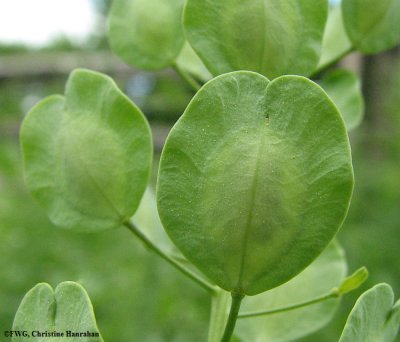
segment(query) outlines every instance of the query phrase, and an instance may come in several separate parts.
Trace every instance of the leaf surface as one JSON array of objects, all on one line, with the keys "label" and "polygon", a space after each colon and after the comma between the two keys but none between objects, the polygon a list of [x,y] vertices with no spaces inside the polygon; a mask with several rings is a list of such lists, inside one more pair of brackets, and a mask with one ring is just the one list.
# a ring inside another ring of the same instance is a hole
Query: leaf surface
[{"label": "leaf surface", "polygon": [[354,47],[358,50],[366,54],[375,54],[394,47],[400,43],[400,0],[342,0],[342,7],[344,24],[349,37]]},{"label": "leaf surface", "polygon": [[182,48],[185,40],[181,20],[184,0],[114,0],[111,9],[109,17],[109,41],[114,52],[127,63],[136,67],[148,70],[158,70],[172,65]]},{"label": "leaf surface", "polygon": [[383,283],[377,285],[370,289],[360,296],[350,314],[348,318],[339,342],[393,342],[398,334],[400,326],[400,308],[399,301],[394,307],[394,296],[392,288],[388,285]]},{"label": "leaf surface", "polygon": [[[61,342],[65,341],[78,342],[104,342],[97,327],[92,305],[89,296],[83,287],[76,283],[67,281],[59,284],[54,291],[49,284],[42,283],[38,284],[27,293],[23,299],[14,318],[13,330],[20,331],[26,331],[30,334],[35,331],[38,332],[53,332],[64,333],[64,337],[39,337],[31,336],[36,342]],[[74,333],[85,333],[98,334],[98,336],[78,336],[66,337],[67,331]],[[12,342],[25,342],[29,338],[23,337],[13,337]]]},{"label": "leaf surface", "polygon": [[237,70],[248,70],[258,72],[270,78],[274,78],[284,74],[310,75],[319,62],[323,33],[328,11],[328,5],[326,0],[279,1],[269,0],[222,0],[216,1],[188,0],[184,12],[184,26],[188,41],[213,75],[218,75]]},{"label": "leaf surface", "polygon": [[207,83],[194,97],[183,115],[171,131],[162,154],[159,172],[157,199],[160,217],[167,232],[186,257],[219,286],[226,290],[255,295],[284,283],[301,271],[318,256],[337,232],[346,215],[353,186],[353,176],[348,139],[343,122],[335,106],[320,87],[311,81],[299,76],[283,76],[271,82],[261,75],[251,72],[241,71],[220,76]]},{"label": "leaf surface", "polygon": [[139,205],[147,184],[152,158],[152,143],[149,127],[142,113],[116,86],[111,79],[101,74],[85,70],[76,70],[71,75],[67,83],[65,97],[57,95],[48,97],[37,104],[25,118],[21,131],[21,137],[26,183],[33,195],[46,210],[53,223],[62,227],[82,229],[86,231],[119,227],[123,221],[131,217]]}]

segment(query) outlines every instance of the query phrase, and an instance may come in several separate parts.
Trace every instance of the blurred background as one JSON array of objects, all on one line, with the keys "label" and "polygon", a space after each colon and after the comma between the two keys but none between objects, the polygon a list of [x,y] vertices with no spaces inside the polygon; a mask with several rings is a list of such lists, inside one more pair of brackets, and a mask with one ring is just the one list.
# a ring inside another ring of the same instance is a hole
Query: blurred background
[{"label": "blurred background", "polygon": [[[169,129],[183,112],[193,94],[171,69],[156,74],[131,69],[111,53],[106,38],[106,15],[110,0],[1,0],[0,5],[0,331],[11,328],[14,315],[24,294],[38,282],[47,282],[54,286],[65,280],[79,281],[87,288],[94,306],[99,326],[105,341],[205,341],[208,323],[209,305],[208,296],[164,262],[151,254],[127,231],[121,229],[93,235],[87,235],[62,230],[53,226],[27,192],[23,179],[18,134],[22,119],[32,106],[42,98],[51,94],[62,93],[69,72],[76,67],[85,67],[106,73],[114,78],[123,91],[143,110],[150,122],[153,131],[156,148],[152,186],[154,186],[158,155]],[[325,329],[301,341],[337,341],[349,311],[362,291],[379,282],[387,282],[392,286],[398,299],[400,292],[400,48],[372,57],[350,56],[345,63],[359,73],[362,78],[366,107],[365,117],[362,125],[351,133],[351,139],[356,185],[349,215],[338,236],[346,252],[350,271],[365,265],[370,270],[370,278],[363,288],[345,297],[334,319]]]}]

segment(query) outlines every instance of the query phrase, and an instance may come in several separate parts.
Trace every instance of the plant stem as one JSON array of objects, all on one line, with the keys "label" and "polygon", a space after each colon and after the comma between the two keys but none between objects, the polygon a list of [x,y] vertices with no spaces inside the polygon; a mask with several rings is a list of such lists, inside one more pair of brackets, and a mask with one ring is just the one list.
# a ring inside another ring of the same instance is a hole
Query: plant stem
[{"label": "plant stem", "polygon": [[130,221],[125,221],[124,225],[151,250],[185,275],[211,294],[215,294],[215,287],[211,284],[210,284],[205,280],[200,277],[192,271],[184,266],[168,255],[166,254],[157,246],[151,241]]},{"label": "plant stem", "polygon": [[201,87],[201,85],[191,76],[186,72],[180,68],[177,64],[174,64],[173,67],[174,69],[186,83],[190,86],[193,91],[197,92]]},{"label": "plant stem", "polygon": [[225,328],[223,336],[221,340],[221,342],[229,342],[233,334],[233,333],[236,323],[238,316],[241,303],[244,296],[243,294],[240,294],[232,292],[232,301],[230,310],[227,322]]},{"label": "plant stem", "polygon": [[340,295],[335,291],[334,290],[326,294],[307,301],[292,305],[275,309],[269,310],[250,312],[239,314],[238,318],[247,318],[261,316],[269,315],[284,312],[289,311],[321,302],[332,298],[336,298]]}]

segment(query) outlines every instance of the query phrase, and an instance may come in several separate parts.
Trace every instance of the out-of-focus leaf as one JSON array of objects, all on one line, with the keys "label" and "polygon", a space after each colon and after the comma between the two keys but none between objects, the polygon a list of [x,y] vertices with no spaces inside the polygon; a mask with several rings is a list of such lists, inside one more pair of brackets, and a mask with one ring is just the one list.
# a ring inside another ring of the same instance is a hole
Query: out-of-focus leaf
[{"label": "out-of-focus leaf", "polygon": [[[290,305],[307,301],[327,293],[342,281],[346,273],[346,262],[343,251],[337,243],[333,242],[327,248],[310,266],[297,276],[288,282],[276,288],[256,296],[245,298],[242,304],[241,312],[249,312],[276,309]],[[285,312],[264,316],[239,319],[235,334],[244,341],[261,342],[281,342],[292,341],[309,334],[321,328],[331,320],[340,300],[332,298],[323,302]]]},{"label": "out-of-focus leaf", "polygon": [[37,104],[25,118],[21,131],[21,139],[25,172],[27,185],[32,194],[45,209],[52,222],[59,226],[87,231],[118,227],[133,215],[139,205],[142,196],[146,188],[152,161],[152,143],[150,129],[143,114],[117,87],[109,77],[98,73],[86,70],[76,70],[71,75],[67,83],[65,96],[56,95],[48,97]]},{"label": "out-of-focus leaf", "polygon": [[346,125],[347,130],[350,131],[359,126],[362,120],[364,112],[364,102],[360,82],[357,75],[351,71],[340,69],[327,74],[322,80],[321,85],[337,106],[341,114]]},{"label": "out-of-focus leaf", "polygon": [[231,294],[228,292],[221,289],[218,289],[212,297],[211,306],[210,323],[207,342],[220,342],[223,335],[224,330],[229,314],[229,310],[231,302]]},{"label": "out-of-focus leaf", "polygon": [[400,305],[399,301],[394,307],[394,295],[392,289],[389,285],[383,283],[377,285],[370,289],[360,296],[350,314],[348,318],[339,342],[393,342],[398,334],[400,325]]},{"label": "out-of-focus leaf", "polygon": [[167,235],[163,227],[158,214],[156,202],[154,192],[149,188],[147,188],[144,194],[138,209],[132,219],[132,220],[151,241],[160,248],[168,255],[175,256],[179,253]]},{"label": "out-of-focus leaf", "polygon": [[201,60],[194,51],[191,47],[189,43],[186,42],[183,48],[176,61],[177,66],[184,70],[203,82],[210,80],[212,76]]},{"label": "out-of-focus leaf", "polygon": [[[54,342],[68,341],[73,342],[103,342],[98,328],[90,299],[87,293],[83,287],[76,283],[67,281],[60,284],[53,290],[50,285],[43,283],[38,284],[27,293],[23,299],[19,307],[14,320],[13,327],[13,331],[26,331],[31,337],[21,336],[14,336],[12,342],[25,342],[30,340]],[[55,332],[64,334],[64,336],[54,337],[42,337],[34,336],[35,332]],[[72,333],[71,337],[66,336],[68,331]],[[82,336],[75,336],[80,333],[85,334]]]},{"label": "out-of-focus leaf", "polygon": [[343,122],[337,109],[323,90],[315,83],[301,76],[282,76],[270,82],[263,76],[249,71],[241,71],[222,75],[208,82],[195,96],[180,119],[170,132],[161,157],[158,182],[157,199],[160,218],[168,234],[185,256],[215,283],[225,290],[251,295],[255,295],[284,283],[302,271],[325,249],[341,225],[346,215],[353,187],[353,176],[348,138]]},{"label": "out-of-focus leaf", "polygon": [[287,1],[265,0],[220,0],[216,1],[188,0],[184,13],[184,23],[187,39],[206,66],[214,76],[237,70],[248,70],[258,72],[270,78],[274,78],[284,74],[310,75],[316,67],[320,58],[322,40],[328,9],[328,0],[291,0]]},{"label": "out-of-focus leaf", "polygon": [[325,29],[323,38],[322,47],[321,57],[319,62],[318,69],[321,69],[338,59],[338,58],[351,49],[352,45],[347,35],[343,22],[341,6],[340,5],[330,6],[328,18]]},{"label": "out-of-focus leaf", "polygon": [[184,0],[113,0],[109,18],[109,39],[111,47],[115,53],[127,63],[136,67],[148,70],[157,70],[173,65],[185,42],[181,20]]},{"label": "out-of-focus leaf", "polygon": [[354,47],[358,50],[366,54],[375,54],[391,48],[400,43],[400,0],[342,0],[342,7],[344,24],[349,37]]}]

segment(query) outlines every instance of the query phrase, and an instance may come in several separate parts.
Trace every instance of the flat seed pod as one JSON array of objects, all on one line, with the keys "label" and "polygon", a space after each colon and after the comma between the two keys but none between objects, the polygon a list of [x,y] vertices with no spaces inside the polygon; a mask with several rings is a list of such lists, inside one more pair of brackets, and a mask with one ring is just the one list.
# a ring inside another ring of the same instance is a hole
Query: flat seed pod
[{"label": "flat seed pod", "polygon": [[344,24],[348,35],[354,47],[358,50],[366,54],[375,54],[394,47],[400,43],[400,0],[342,0],[342,8]]},{"label": "flat seed pod", "polygon": [[[89,296],[83,287],[76,283],[67,281],[59,284],[54,291],[49,284],[42,283],[38,284],[27,293],[21,303],[16,314],[13,325],[13,330],[18,331],[26,331],[33,340],[39,341],[58,342],[62,341],[81,342],[104,342],[97,327],[92,305]],[[64,336],[38,336],[38,332],[42,333],[46,332],[51,333],[55,332],[64,334]],[[24,336],[19,337],[13,337],[12,342],[25,342],[31,338]],[[87,335],[85,336],[75,336],[80,333]],[[68,331],[72,333],[67,337]]]},{"label": "flat seed pod", "polygon": [[57,95],[48,97],[37,104],[25,118],[21,131],[21,137],[26,183],[33,195],[46,210],[52,222],[62,227],[83,229],[87,231],[118,227],[136,211],[146,187],[152,159],[152,143],[149,127],[142,113],[127,97],[123,95],[112,80],[104,75],[86,70],[76,70],[71,75],[67,83],[65,97]]},{"label": "flat seed pod", "polygon": [[188,0],[184,12],[184,25],[187,39],[209,70],[215,75],[237,70],[249,70],[258,72],[268,77],[273,78],[285,74],[311,75],[319,61],[323,35],[328,9],[327,0],[292,0],[286,1],[264,0],[220,0],[216,1]]},{"label": "flat seed pod", "polygon": [[136,67],[148,70],[158,70],[172,65],[180,52],[183,46],[185,40],[181,20],[184,0],[113,0],[109,18],[109,39],[112,50],[127,63]]},{"label": "flat seed pod", "polygon": [[164,148],[160,163],[157,197],[160,218],[167,232],[186,257],[219,286],[226,290],[255,295],[284,283],[301,271],[317,257],[332,239],[346,216],[353,187],[353,176],[349,144],[344,124],[335,106],[323,90],[313,82],[300,76],[282,76],[271,82],[263,76],[252,72],[240,71],[220,76],[207,83],[194,97],[183,115],[171,131]]},{"label": "flat seed pod", "polygon": [[350,314],[348,318],[339,342],[393,342],[398,334],[400,326],[400,300],[394,305],[394,296],[392,288],[388,284],[381,283],[370,289],[360,296]]}]

